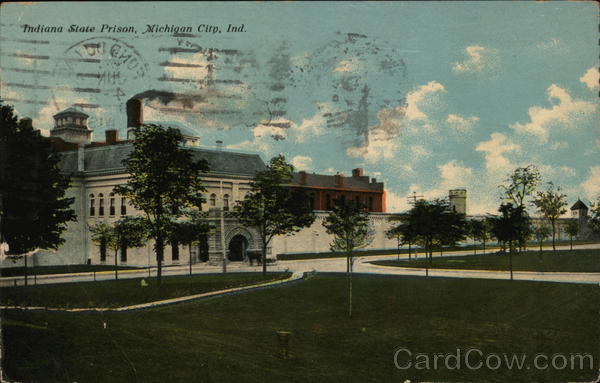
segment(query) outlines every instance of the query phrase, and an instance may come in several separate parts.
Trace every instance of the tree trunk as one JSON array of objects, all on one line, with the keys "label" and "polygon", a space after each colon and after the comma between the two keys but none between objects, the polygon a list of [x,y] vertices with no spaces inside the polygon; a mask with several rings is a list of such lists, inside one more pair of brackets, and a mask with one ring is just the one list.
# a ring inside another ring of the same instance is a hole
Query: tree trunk
[{"label": "tree trunk", "polygon": [[118,250],[115,250],[115,280],[118,280],[118,268],[117,270],[118,265],[117,260],[118,254]]},{"label": "tree trunk", "polygon": [[263,242],[262,251],[262,268],[263,276],[266,276],[267,269],[266,260],[267,259],[266,254],[267,250],[267,246],[266,242]]},{"label": "tree trunk", "polygon": [[513,248],[512,241],[510,241],[509,244],[509,259],[510,277],[511,282],[513,279],[513,269],[512,258]]},{"label": "tree trunk", "polygon": [[27,255],[25,255],[24,258],[24,268],[25,268],[24,272],[25,280],[24,278],[25,286],[29,285],[28,284],[28,268]]},{"label": "tree trunk", "polygon": [[475,255],[477,254],[476,249],[476,240],[477,239],[473,238],[474,242],[473,243],[474,251],[474,255]]},{"label": "tree trunk", "polygon": [[542,240],[541,238],[539,247],[540,257],[542,254],[542,247],[543,239]]},{"label": "tree trunk", "polygon": [[408,248],[409,261],[411,260],[412,244],[409,240],[409,250]]},{"label": "tree trunk", "polygon": [[486,249],[486,243],[484,239],[483,244],[483,255],[485,255]]},{"label": "tree trunk", "polygon": [[162,273],[162,263],[164,252],[164,244],[162,234],[163,233],[157,233],[156,244],[156,249],[157,271],[157,285],[159,286],[161,285]]},{"label": "tree trunk", "polygon": [[570,251],[574,250],[573,249],[573,237],[574,236],[570,235]]},{"label": "tree trunk", "polygon": [[353,296],[352,281],[352,268],[350,265],[350,269],[348,274],[349,276],[349,301],[348,312],[349,318],[352,318],[352,300]]},{"label": "tree trunk", "polygon": [[552,225],[552,240],[553,252],[557,251],[556,250],[555,243],[555,223],[553,220]]},{"label": "tree trunk", "polygon": [[192,273],[192,247],[191,242],[189,245],[188,243],[189,257],[189,274],[191,277]]}]

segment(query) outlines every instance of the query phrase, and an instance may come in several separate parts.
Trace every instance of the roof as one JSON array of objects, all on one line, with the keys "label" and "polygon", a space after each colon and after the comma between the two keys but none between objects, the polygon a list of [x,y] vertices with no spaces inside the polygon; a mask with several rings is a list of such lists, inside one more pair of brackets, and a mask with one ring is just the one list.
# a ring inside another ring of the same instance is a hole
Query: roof
[{"label": "roof", "polygon": [[343,185],[341,188],[336,181],[336,175],[326,175],[306,173],[306,183],[301,183],[302,176],[300,172],[294,172],[291,184],[295,186],[307,187],[326,188],[362,189],[372,191],[383,191],[384,188],[383,183],[377,182],[371,183],[368,176],[348,177],[343,176]]},{"label": "roof", "polygon": [[[193,148],[188,148],[193,152],[193,156],[195,160],[203,159],[207,160],[211,173],[230,175],[254,176],[256,172],[267,169],[259,155],[225,151],[212,150]],[[85,172],[104,173],[126,172],[122,163],[133,149],[133,143],[122,143],[120,144],[91,148],[86,148],[84,154],[84,164]],[[61,171],[65,173],[70,173],[77,172],[77,151],[62,152],[61,167]]]},{"label": "roof", "polygon": [[54,115],[53,117],[56,117],[65,114],[76,114],[81,115],[86,117],[90,117],[87,114],[73,107],[70,107]]},{"label": "roof", "polygon": [[584,210],[588,210],[588,208],[579,198],[576,203],[569,209],[572,210],[579,210],[583,209]]}]

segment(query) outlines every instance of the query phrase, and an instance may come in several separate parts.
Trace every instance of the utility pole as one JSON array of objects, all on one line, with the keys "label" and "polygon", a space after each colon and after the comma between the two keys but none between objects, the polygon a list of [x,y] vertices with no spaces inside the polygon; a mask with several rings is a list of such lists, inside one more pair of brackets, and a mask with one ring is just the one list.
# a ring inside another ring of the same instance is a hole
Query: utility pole
[{"label": "utility pole", "polygon": [[417,192],[413,191],[413,196],[407,197],[408,203],[413,205],[416,204],[417,198],[422,198],[425,196],[421,195],[416,195],[416,193]]},{"label": "utility pole", "polygon": [[222,258],[222,269],[223,273],[227,273],[227,264],[225,244],[225,227],[224,223],[223,194],[223,181],[220,181],[220,224],[221,236]]}]

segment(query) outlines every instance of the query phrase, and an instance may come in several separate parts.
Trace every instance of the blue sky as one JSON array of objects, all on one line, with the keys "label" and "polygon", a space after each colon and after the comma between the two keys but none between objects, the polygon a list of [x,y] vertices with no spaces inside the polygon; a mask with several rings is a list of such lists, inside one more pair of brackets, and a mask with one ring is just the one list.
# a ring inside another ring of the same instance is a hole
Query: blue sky
[{"label": "blue sky", "polygon": [[[600,195],[600,139],[598,119],[598,57],[597,6],[592,2],[498,2],[314,3],[76,3],[4,4],[0,17],[2,37],[0,64],[2,80],[1,96],[23,116],[32,116],[36,127],[46,131],[51,128],[53,114],[76,103],[89,115],[96,139],[103,140],[103,130],[117,128],[123,137],[126,127],[124,102],[139,93],[171,95],[170,100],[147,96],[143,112],[148,120],[181,122],[197,132],[203,145],[210,146],[221,139],[227,149],[260,152],[265,160],[281,152],[300,170],[348,174],[355,166],[385,182],[390,212],[407,208],[406,197],[414,191],[429,198],[446,196],[449,188],[467,187],[469,195],[469,214],[495,212],[500,201],[498,186],[515,167],[534,164],[541,169],[544,182],[552,181],[565,191],[571,204],[579,197],[586,203]],[[168,32],[145,32],[147,24],[191,26],[191,34],[175,36]],[[23,24],[64,27],[62,32],[50,33],[23,32]],[[134,26],[135,33],[100,32],[101,25]],[[70,24],[95,27],[95,32],[67,32]],[[102,73],[119,74],[113,83],[97,77]],[[218,26],[222,33],[205,32],[199,25]],[[244,26],[243,32],[226,33],[227,25]],[[104,51],[87,51],[91,44],[103,44]],[[116,45],[124,59],[110,49]]]}]

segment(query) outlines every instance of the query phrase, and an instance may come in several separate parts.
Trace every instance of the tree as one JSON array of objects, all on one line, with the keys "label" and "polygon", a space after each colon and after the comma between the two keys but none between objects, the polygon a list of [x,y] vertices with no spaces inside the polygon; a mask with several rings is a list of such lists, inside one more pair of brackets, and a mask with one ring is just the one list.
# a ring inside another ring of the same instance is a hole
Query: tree
[{"label": "tree", "polygon": [[118,251],[126,252],[128,248],[140,247],[145,245],[148,234],[147,223],[143,217],[125,217],[111,225],[105,222],[99,222],[95,225],[90,227],[92,241],[100,246],[104,246],[113,251],[114,255],[115,275],[115,279],[118,279]]},{"label": "tree", "polygon": [[75,198],[66,198],[65,194],[70,182],[68,177],[61,174],[59,168],[60,154],[54,151],[49,140],[41,136],[39,131],[34,130],[30,119],[18,119],[12,106],[4,105],[0,99],[0,243],[8,243],[9,255],[22,256],[25,263],[25,272],[27,277],[27,254],[34,254],[36,250],[57,249],[64,241],[62,234],[66,229],[68,221],[76,221],[75,212],[70,208]]},{"label": "tree", "polygon": [[549,181],[547,190],[538,192],[533,201],[533,203],[541,214],[547,219],[548,219],[551,225],[552,235],[552,241],[553,251],[556,251],[555,243],[556,231],[556,222],[559,217],[566,212],[567,201],[566,200],[566,195],[562,193],[560,187],[555,188],[553,183]]},{"label": "tree", "polygon": [[184,246],[188,246],[189,256],[189,274],[192,275],[192,246],[202,241],[208,234],[210,230],[209,224],[202,219],[198,212],[194,211],[186,214],[189,218],[188,220],[174,222],[173,232],[170,238],[170,245],[175,245],[180,244]]},{"label": "tree", "polygon": [[533,230],[535,237],[539,242],[539,250],[540,256],[542,253],[542,246],[543,242],[550,234],[550,227],[544,224],[540,224],[540,225],[535,227]]},{"label": "tree", "polygon": [[527,165],[529,166],[516,168],[513,173],[505,180],[505,184],[499,186],[504,190],[503,201],[512,203],[513,206],[525,208],[526,199],[534,193],[541,180],[541,176],[539,170],[533,165]]},{"label": "tree", "polygon": [[266,258],[267,248],[274,236],[292,234],[312,224],[315,218],[309,197],[303,190],[290,188],[285,185],[291,181],[293,172],[293,166],[287,163],[284,156],[280,155],[271,159],[266,170],[257,173],[250,185],[251,189],[242,201],[235,206],[235,212],[240,223],[250,226],[255,227],[258,231],[262,249],[262,258],[263,274],[266,274],[267,263]]},{"label": "tree", "polygon": [[504,248],[508,242],[509,252],[509,258],[510,278],[513,279],[513,271],[512,260],[514,245],[520,243],[523,239],[530,231],[530,219],[524,207],[514,207],[511,202],[506,204],[501,204],[499,208],[500,216],[491,218],[492,224],[492,231],[497,239],[503,243]]},{"label": "tree", "polygon": [[162,266],[164,248],[170,221],[182,215],[185,208],[201,206],[203,201],[202,194],[205,190],[201,180],[201,174],[209,170],[208,163],[202,159],[197,161],[193,159],[192,151],[183,147],[184,140],[178,129],[151,124],[134,128],[135,139],[133,151],[123,162],[129,175],[128,184],[115,187],[114,192],[128,198],[135,208],[144,212],[149,223],[151,237],[154,238],[157,264],[157,284],[161,284]]},{"label": "tree", "polygon": [[589,218],[588,223],[591,230],[596,234],[600,234],[600,196],[596,198],[596,202],[592,202],[589,213]]},{"label": "tree", "polygon": [[373,231],[370,226],[368,214],[363,205],[354,201],[348,201],[344,198],[340,198],[335,201],[335,207],[323,221],[323,225],[326,229],[328,234],[332,234],[334,238],[330,245],[331,251],[342,251],[346,253],[347,263],[347,270],[349,285],[349,298],[348,315],[352,318],[352,277],[354,260],[353,255],[354,250],[365,247],[370,244],[373,238]]},{"label": "tree", "polygon": [[573,237],[578,235],[579,230],[579,226],[577,220],[573,219],[570,219],[567,224],[566,227],[566,231],[567,233],[570,237],[570,249],[572,252],[573,248]]},{"label": "tree", "polygon": [[399,225],[394,227],[387,231],[386,235],[390,238],[397,238],[400,242],[400,238],[401,240],[409,245],[408,251],[409,259],[410,261],[412,254],[412,244],[416,243],[418,239],[414,225],[411,225],[410,220],[410,215],[406,213],[397,214],[390,217],[388,221],[395,222],[400,222]]}]

